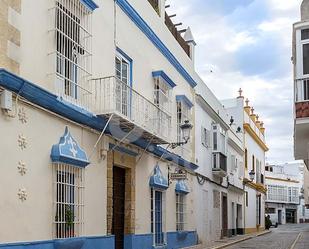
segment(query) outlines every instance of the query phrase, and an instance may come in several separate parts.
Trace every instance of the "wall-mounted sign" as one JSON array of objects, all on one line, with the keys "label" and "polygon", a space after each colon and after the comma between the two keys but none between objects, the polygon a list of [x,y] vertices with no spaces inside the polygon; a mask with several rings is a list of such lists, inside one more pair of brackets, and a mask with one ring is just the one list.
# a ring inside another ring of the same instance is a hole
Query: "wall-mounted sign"
[{"label": "wall-mounted sign", "polygon": [[169,179],[173,181],[180,180],[186,180],[187,178],[187,172],[180,169],[176,169],[174,173],[169,173]]}]

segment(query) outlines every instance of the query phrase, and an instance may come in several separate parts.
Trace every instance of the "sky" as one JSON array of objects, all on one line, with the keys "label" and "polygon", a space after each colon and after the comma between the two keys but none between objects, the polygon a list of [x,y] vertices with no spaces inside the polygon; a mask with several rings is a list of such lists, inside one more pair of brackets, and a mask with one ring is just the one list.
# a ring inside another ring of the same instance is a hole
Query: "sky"
[{"label": "sky", "polygon": [[299,8],[302,0],[174,0],[166,0],[172,6],[167,9],[168,14],[178,14],[173,19],[174,24],[182,21],[183,25],[179,29],[190,27],[196,42],[196,69],[208,86],[215,94],[218,99],[224,99],[237,97],[239,88],[243,88],[243,95],[250,100],[249,105],[254,107],[256,113],[265,124],[267,145],[270,149],[266,156],[266,162],[273,163],[282,163],[294,160],[293,151],[293,79],[291,58],[292,36],[292,24],[300,20]]}]

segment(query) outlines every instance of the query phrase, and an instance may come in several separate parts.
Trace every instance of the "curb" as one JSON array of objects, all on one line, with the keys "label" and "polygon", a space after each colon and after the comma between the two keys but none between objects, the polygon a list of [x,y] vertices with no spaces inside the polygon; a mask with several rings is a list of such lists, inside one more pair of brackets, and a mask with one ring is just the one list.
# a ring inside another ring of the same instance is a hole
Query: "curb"
[{"label": "curb", "polygon": [[244,238],[230,242],[226,243],[222,245],[209,248],[210,249],[222,249],[235,244],[248,240],[254,238],[258,237],[271,233],[271,231],[266,231],[255,235],[250,235]]}]

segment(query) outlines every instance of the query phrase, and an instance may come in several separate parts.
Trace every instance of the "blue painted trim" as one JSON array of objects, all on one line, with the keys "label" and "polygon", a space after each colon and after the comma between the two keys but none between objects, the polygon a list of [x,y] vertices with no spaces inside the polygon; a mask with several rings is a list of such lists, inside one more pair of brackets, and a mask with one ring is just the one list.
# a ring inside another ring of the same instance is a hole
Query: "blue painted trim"
[{"label": "blue painted trim", "polygon": [[52,162],[59,162],[79,167],[85,167],[90,164],[86,152],[80,147],[76,141],[69,132],[68,127],[67,128],[66,126],[64,135],[60,138],[59,143],[52,146],[51,154],[50,156],[52,160]]},{"label": "blue painted trim", "polygon": [[135,152],[126,148],[122,147],[117,145],[117,146],[111,143],[109,143],[109,148],[110,150],[113,149],[122,153],[124,153],[130,156],[136,157],[137,155],[138,157],[138,153]]},{"label": "blue painted trim", "polygon": [[175,192],[177,193],[186,195],[186,194],[190,193],[189,189],[184,180],[178,180],[175,187]]},{"label": "blue painted trim", "polygon": [[183,102],[190,108],[192,108],[194,106],[192,102],[184,95],[177,95],[176,97],[176,101],[179,102]]},{"label": "blue painted trim", "polygon": [[163,175],[162,171],[160,169],[159,165],[157,164],[154,169],[154,173],[153,174],[150,178],[149,184],[151,188],[160,189],[160,190],[164,190],[168,189],[169,185],[168,186],[168,181]]},{"label": "blue painted trim", "polygon": [[93,11],[99,7],[94,1],[90,0],[80,0],[82,4],[83,4],[89,9],[92,11]]},{"label": "blue painted trim", "polygon": [[136,25],[148,38],[157,48],[184,78],[189,84],[193,89],[197,84],[196,82],[190,75],[176,58],[165,45],[150,27],[143,19],[133,7],[129,4],[127,0],[116,0],[116,2],[120,7],[127,15]]},{"label": "blue painted trim", "polygon": [[115,239],[113,235],[109,236],[98,236],[84,237],[80,237],[64,239],[59,239],[40,241],[23,242],[9,243],[0,244],[0,249],[12,249],[16,248],[21,249],[19,248],[26,249],[78,249],[81,244],[83,249],[100,249],[104,248],[113,249],[114,247]]},{"label": "blue painted trim", "polygon": [[156,71],[152,72],[152,76],[155,78],[157,77],[161,77],[163,80],[164,78],[164,80],[170,88],[174,88],[176,85],[167,74],[164,74],[166,73],[162,70],[158,71]]},{"label": "blue painted trim", "polygon": [[167,241],[166,245],[160,246],[153,246],[153,234],[133,234],[125,235],[124,240],[125,249],[163,249],[161,248],[168,249],[176,249],[188,247],[193,246],[198,244],[197,232],[195,231],[175,231],[171,232],[167,232]]},{"label": "blue painted trim", "polygon": [[[101,132],[106,124],[107,120],[100,116],[95,116],[94,114],[90,113],[79,107],[70,105],[57,96],[33,83],[30,82],[18,76],[13,74],[2,68],[0,68],[0,86],[1,86],[17,94],[31,102],[57,114],[80,124],[85,125],[98,131]],[[174,162],[174,163],[191,170],[197,170],[198,165],[185,160],[180,156],[170,152],[160,146],[154,145],[153,144],[149,145],[149,142],[144,139],[136,139],[136,135],[131,134],[127,138],[135,145],[155,155],[160,158],[162,156],[165,160]],[[121,140],[123,138],[123,134],[117,134],[114,130],[112,135]],[[108,127],[105,133],[111,135],[110,128]]]}]

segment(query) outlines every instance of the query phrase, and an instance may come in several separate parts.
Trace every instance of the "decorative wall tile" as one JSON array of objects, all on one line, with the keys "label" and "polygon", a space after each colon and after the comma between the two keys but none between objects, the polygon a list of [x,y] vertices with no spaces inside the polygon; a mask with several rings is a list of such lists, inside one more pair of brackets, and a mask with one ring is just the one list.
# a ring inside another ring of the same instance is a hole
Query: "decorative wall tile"
[{"label": "decorative wall tile", "polygon": [[24,148],[25,150],[27,146],[27,142],[26,139],[24,135],[20,134],[18,137],[18,143],[19,147],[23,150]]},{"label": "decorative wall tile", "polygon": [[18,192],[18,196],[19,198],[22,202],[26,200],[27,200],[27,192],[25,188],[20,188]]},{"label": "decorative wall tile", "polygon": [[22,161],[19,161],[18,164],[18,171],[22,176],[26,174],[27,170],[26,164]]},{"label": "decorative wall tile", "polygon": [[28,118],[24,107],[20,107],[18,113],[19,119],[23,124],[27,123]]}]

